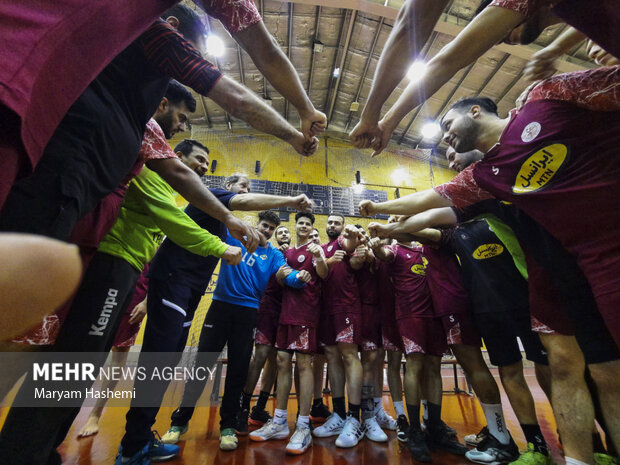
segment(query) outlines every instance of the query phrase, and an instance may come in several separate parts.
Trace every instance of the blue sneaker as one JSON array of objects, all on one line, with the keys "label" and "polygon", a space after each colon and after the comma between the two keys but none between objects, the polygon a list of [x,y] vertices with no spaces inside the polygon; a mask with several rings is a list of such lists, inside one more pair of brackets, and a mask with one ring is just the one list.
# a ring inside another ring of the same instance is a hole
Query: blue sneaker
[{"label": "blue sneaker", "polygon": [[162,443],[157,434],[145,447],[130,458],[123,460],[122,447],[119,447],[119,451],[114,465],[149,465],[153,462],[161,462],[169,460],[177,456],[180,449],[177,445],[166,444]]}]

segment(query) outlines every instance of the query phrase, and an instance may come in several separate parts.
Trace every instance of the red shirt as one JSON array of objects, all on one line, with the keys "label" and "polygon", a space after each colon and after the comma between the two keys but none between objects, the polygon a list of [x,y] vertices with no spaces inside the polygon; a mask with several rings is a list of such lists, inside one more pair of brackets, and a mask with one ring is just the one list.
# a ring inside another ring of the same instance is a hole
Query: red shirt
[{"label": "red shirt", "polygon": [[282,308],[279,323],[285,325],[307,326],[314,327],[318,326],[320,307],[321,281],[316,272],[313,255],[307,249],[308,243],[300,247],[291,247],[284,252],[287,263],[291,268],[298,270],[306,270],[311,274],[312,278],[303,288],[295,289],[289,287],[283,288]]},{"label": "red shirt", "polygon": [[[130,1],[104,0],[91,1],[81,0],[56,0],[50,3],[37,0],[4,1],[0,2],[0,88],[0,103],[14,111],[21,119],[21,138],[33,167],[37,163],[52,134],[71,105],[108,63],[151,25],[154,20],[179,0],[140,0]],[[205,0],[200,3],[207,13],[220,20],[231,33],[235,33],[261,20],[252,0]]]},{"label": "red shirt", "polygon": [[[361,313],[361,307],[359,291],[355,273],[350,264],[350,257],[348,253],[342,261],[333,265],[323,283],[323,293],[322,304],[324,309],[328,314],[343,313]],[[323,249],[326,259],[331,257],[339,250],[344,250],[343,245],[343,239],[340,235],[339,237],[321,246]]]},{"label": "red shirt", "polygon": [[391,277],[391,265],[376,259],[377,271],[377,277],[378,287],[381,291],[379,302],[382,318],[382,326],[392,326],[396,324],[395,317],[395,292]]},{"label": "red shirt", "polygon": [[[620,136],[620,65],[561,76],[545,81],[532,91],[527,103],[518,113],[514,112],[498,143],[486,154],[485,158],[457,176],[461,179],[464,172],[469,171],[458,196],[460,207],[475,202],[474,190],[483,188],[498,198],[512,202],[556,237],[568,251],[575,254],[597,298],[620,287],[620,166],[617,161]],[[436,189],[441,194],[451,199],[457,189],[453,182]],[[583,106],[612,109],[616,111],[590,111]]]},{"label": "red shirt", "polygon": [[464,286],[460,267],[454,254],[440,247],[423,246],[423,255],[428,260],[428,264],[426,268],[426,275],[432,299],[435,317],[441,317],[449,315],[465,313],[471,313],[471,306],[468,294]]},{"label": "red shirt", "polygon": [[379,303],[377,265],[377,261],[373,260],[372,262],[366,262],[362,268],[357,271],[356,275],[360,298],[362,305],[378,307]]},{"label": "red shirt", "polygon": [[426,276],[427,260],[423,257],[421,247],[411,247],[397,244],[392,246],[393,256],[391,266],[392,280],[395,291],[395,316],[396,320],[413,317],[434,317],[431,295]]},{"label": "red shirt", "polygon": [[279,315],[282,307],[283,287],[278,282],[274,274],[270,278],[258,308],[258,313],[271,314]]}]

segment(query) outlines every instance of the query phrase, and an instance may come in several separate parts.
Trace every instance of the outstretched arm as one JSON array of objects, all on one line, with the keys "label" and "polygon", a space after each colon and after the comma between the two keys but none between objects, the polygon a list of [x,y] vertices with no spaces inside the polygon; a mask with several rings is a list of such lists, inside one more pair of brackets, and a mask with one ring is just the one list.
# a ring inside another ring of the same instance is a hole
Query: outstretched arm
[{"label": "outstretched arm", "polygon": [[399,11],[396,21],[381,54],[373,80],[369,96],[359,122],[350,134],[351,141],[358,148],[368,148],[376,132],[382,107],[397,86],[404,78],[413,61],[429,38],[437,21],[448,2],[447,0],[407,0]]},{"label": "outstretched arm", "polygon": [[445,46],[428,64],[426,73],[420,80],[409,84],[394,106],[389,110],[379,124],[379,132],[371,145],[374,150],[373,156],[379,154],[387,145],[394,131],[402,119],[412,110],[424,102],[437,91],[462,68],[471,64],[497,43],[506,37],[524,18],[522,14],[505,8],[489,6],[470,22],[460,33],[457,37]]},{"label": "outstretched arm", "polygon": [[216,82],[208,96],[216,103],[233,116],[246,122],[259,131],[276,136],[293,146],[298,153],[305,156],[313,154],[318,146],[318,139],[314,138],[307,140],[302,133],[298,131],[292,126],[277,112],[251,91],[242,85],[224,75]]},{"label": "outstretched arm", "polygon": [[566,53],[571,49],[581,43],[586,37],[582,32],[570,27],[552,42],[544,48],[534,54],[526,66],[524,72],[524,77],[531,81],[535,81],[551,77],[556,71],[554,63],[561,56]]},{"label": "outstretched arm", "polygon": [[383,224],[375,222],[369,224],[368,229],[371,235],[383,238],[393,238],[400,234],[406,233],[415,234],[420,233],[426,228],[432,228],[432,227],[453,225],[457,223],[457,218],[452,208],[445,207],[443,208],[435,208],[407,218],[405,220],[387,224]]},{"label": "outstretched arm", "polygon": [[297,109],[302,121],[302,132],[306,138],[310,139],[325,130],[327,125],[326,116],[315,108],[305,92],[299,77],[292,64],[267,30],[262,20],[255,24],[234,34],[236,40],[250,56],[259,70],[269,81],[277,91]]},{"label": "outstretched arm", "polygon": [[310,211],[315,204],[304,194],[292,197],[290,196],[280,196],[256,193],[248,193],[246,194],[237,195],[231,199],[230,206],[232,210],[251,211],[273,209],[284,207],[290,207],[300,211]]},{"label": "outstretched arm", "polygon": [[360,202],[359,207],[360,214],[365,217],[373,216],[379,213],[401,215],[411,215],[435,208],[445,207],[449,207],[453,205],[451,201],[441,196],[434,189],[429,189],[424,191],[410,194],[401,198],[379,203],[377,203],[367,200]]}]

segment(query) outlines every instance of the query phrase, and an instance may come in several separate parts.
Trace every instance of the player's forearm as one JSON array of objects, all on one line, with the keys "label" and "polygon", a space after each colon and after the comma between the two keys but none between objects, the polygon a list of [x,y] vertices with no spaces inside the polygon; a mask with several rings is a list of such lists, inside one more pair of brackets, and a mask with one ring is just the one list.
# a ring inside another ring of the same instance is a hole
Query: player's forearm
[{"label": "player's forearm", "polygon": [[292,206],[292,197],[278,196],[273,195],[256,193],[257,194],[250,193],[246,194],[238,195],[232,198],[230,205],[232,210],[251,211],[273,209],[284,207]]},{"label": "player's forearm", "polygon": [[451,202],[437,194],[434,190],[430,189],[425,191],[413,193],[403,197],[385,202],[375,204],[375,213],[391,214],[398,215],[413,215],[429,209],[443,207],[451,206]]},{"label": "player's forearm", "polygon": [[359,270],[364,266],[365,262],[365,258],[362,259],[362,258],[356,255],[354,255],[350,260],[350,265],[353,270]]},{"label": "player's forearm", "polygon": [[232,215],[230,211],[217,199],[201,181],[198,175],[186,166],[178,159],[166,159],[164,160],[152,160],[146,163],[148,167],[159,174],[171,187],[196,207],[218,220],[225,223],[229,220]]},{"label": "player's forearm", "polygon": [[291,125],[271,107],[264,102],[248,89],[232,80],[226,76],[222,77],[213,88],[209,95],[212,100],[233,116],[244,121],[254,128],[262,132],[273,135],[287,142],[292,140],[297,135],[298,131]]},{"label": "player's forearm", "polygon": [[551,51],[558,57],[563,54],[567,52],[574,47],[575,47],[587,38],[587,36],[581,32],[571,27],[565,31],[555,40],[544,49]]},{"label": "player's forearm", "polygon": [[379,60],[368,99],[361,116],[364,121],[375,122],[379,120],[382,107],[393,91],[405,76],[414,59],[418,54],[432,32],[435,24],[448,0],[409,0],[401,8],[391,33],[384,47]]},{"label": "player's forearm", "polygon": [[383,246],[375,248],[372,249],[372,250],[376,258],[382,261],[389,262],[392,258],[392,254]]},{"label": "player's forearm", "polygon": [[321,279],[323,279],[327,278],[329,271],[326,261],[323,259],[321,260],[317,259],[316,264],[316,271],[318,275]]},{"label": "player's forearm", "polygon": [[235,38],[250,56],[259,70],[280,94],[296,108],[302,117],[313,112],[314,108],[304,89],[299,77],[292,64],[271,36],[261,21],[235,34]]}]

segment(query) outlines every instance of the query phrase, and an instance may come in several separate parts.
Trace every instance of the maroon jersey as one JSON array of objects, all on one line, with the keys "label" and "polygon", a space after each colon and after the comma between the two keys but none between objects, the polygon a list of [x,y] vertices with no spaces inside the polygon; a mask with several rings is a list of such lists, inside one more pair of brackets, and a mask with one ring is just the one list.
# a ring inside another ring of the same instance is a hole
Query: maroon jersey
[{"label": "maroon jersey", "polygon": [[321,280],[316,273],[313,255],[307,250],[309,243],[299,247],[291,247],[284,252],[285,257],[289,266],[294,269],[308,271],[311,275],[311,281],[306,284],[303,288],[295,289],[289,287],[283,288],[282,301],[282,308],[279,321],[280,325],[288,325],[316,327],[318,324],[320,308]]},{"label": "maroon jersey", "polygon": [[391,266],[391,274],[395,292],[395,314],[396,320],[413,317],[434,317],[431,296],[426,277],[427,260],[423,257],[421,247],[411,247],[400,244],[390,247],[394,254]]},{"label": "maroon jersey", "polygon": [[[616,160],[620,143],[620,112],[598,112],[585,110],[564,102],[538,100],[527,104],[509,123],[496,146],[488,152],[483,160],[476,165],[473,174],[478,185],[500,198],[512,202],[561,241],[565,248],[576,256],[597,298],[620,288],[620,168]],[[536,136],[532,138],[527,130],[536,127]]]},{"label": "maroon jersey", "polygon": [[283,287],[278,282],[274,274],[270,278],[258,308],[258,313],[267,313],[279,315],[282,307]]},{"label": "maroon jersey", "polygon": [[464,286],[461,271],[455,255],[444,248],[439,247],[423,246],[423,255],[428,261],[426,272],[427,279],[432,299],[435,316],[440,317],[456,314],[467,313],[471,312],[469,296]]},{"label": "maroon jersey", "polygon": [[377,279],[379,294],[379,303],[382,316],[382,326],[388,326],[395,325],[395,292],[391,277],[391,264],[377,260],[376,259],[377,273]]},{"label": "maroon jersey", "polygon": [[[326,279],[323,284],[323,296],[322,303],[324,311],[328,314],[343,313],[361,313],[361,308],[359,292],[355,273],[350,264],[350,257],[347,255],[342,261],[333,265]],[[342,243],[343,239],[340,237],[322,245],[326,259],[332,257],[337,250],[344,250]]]},{"label": "maroon jersey", "polygon": [[371,262],[366,262],[362,268],[357,271],[356,275],[361,303],[368,306],[378,307],[379,304],[377,273],[377,265],[375,259]]}]

